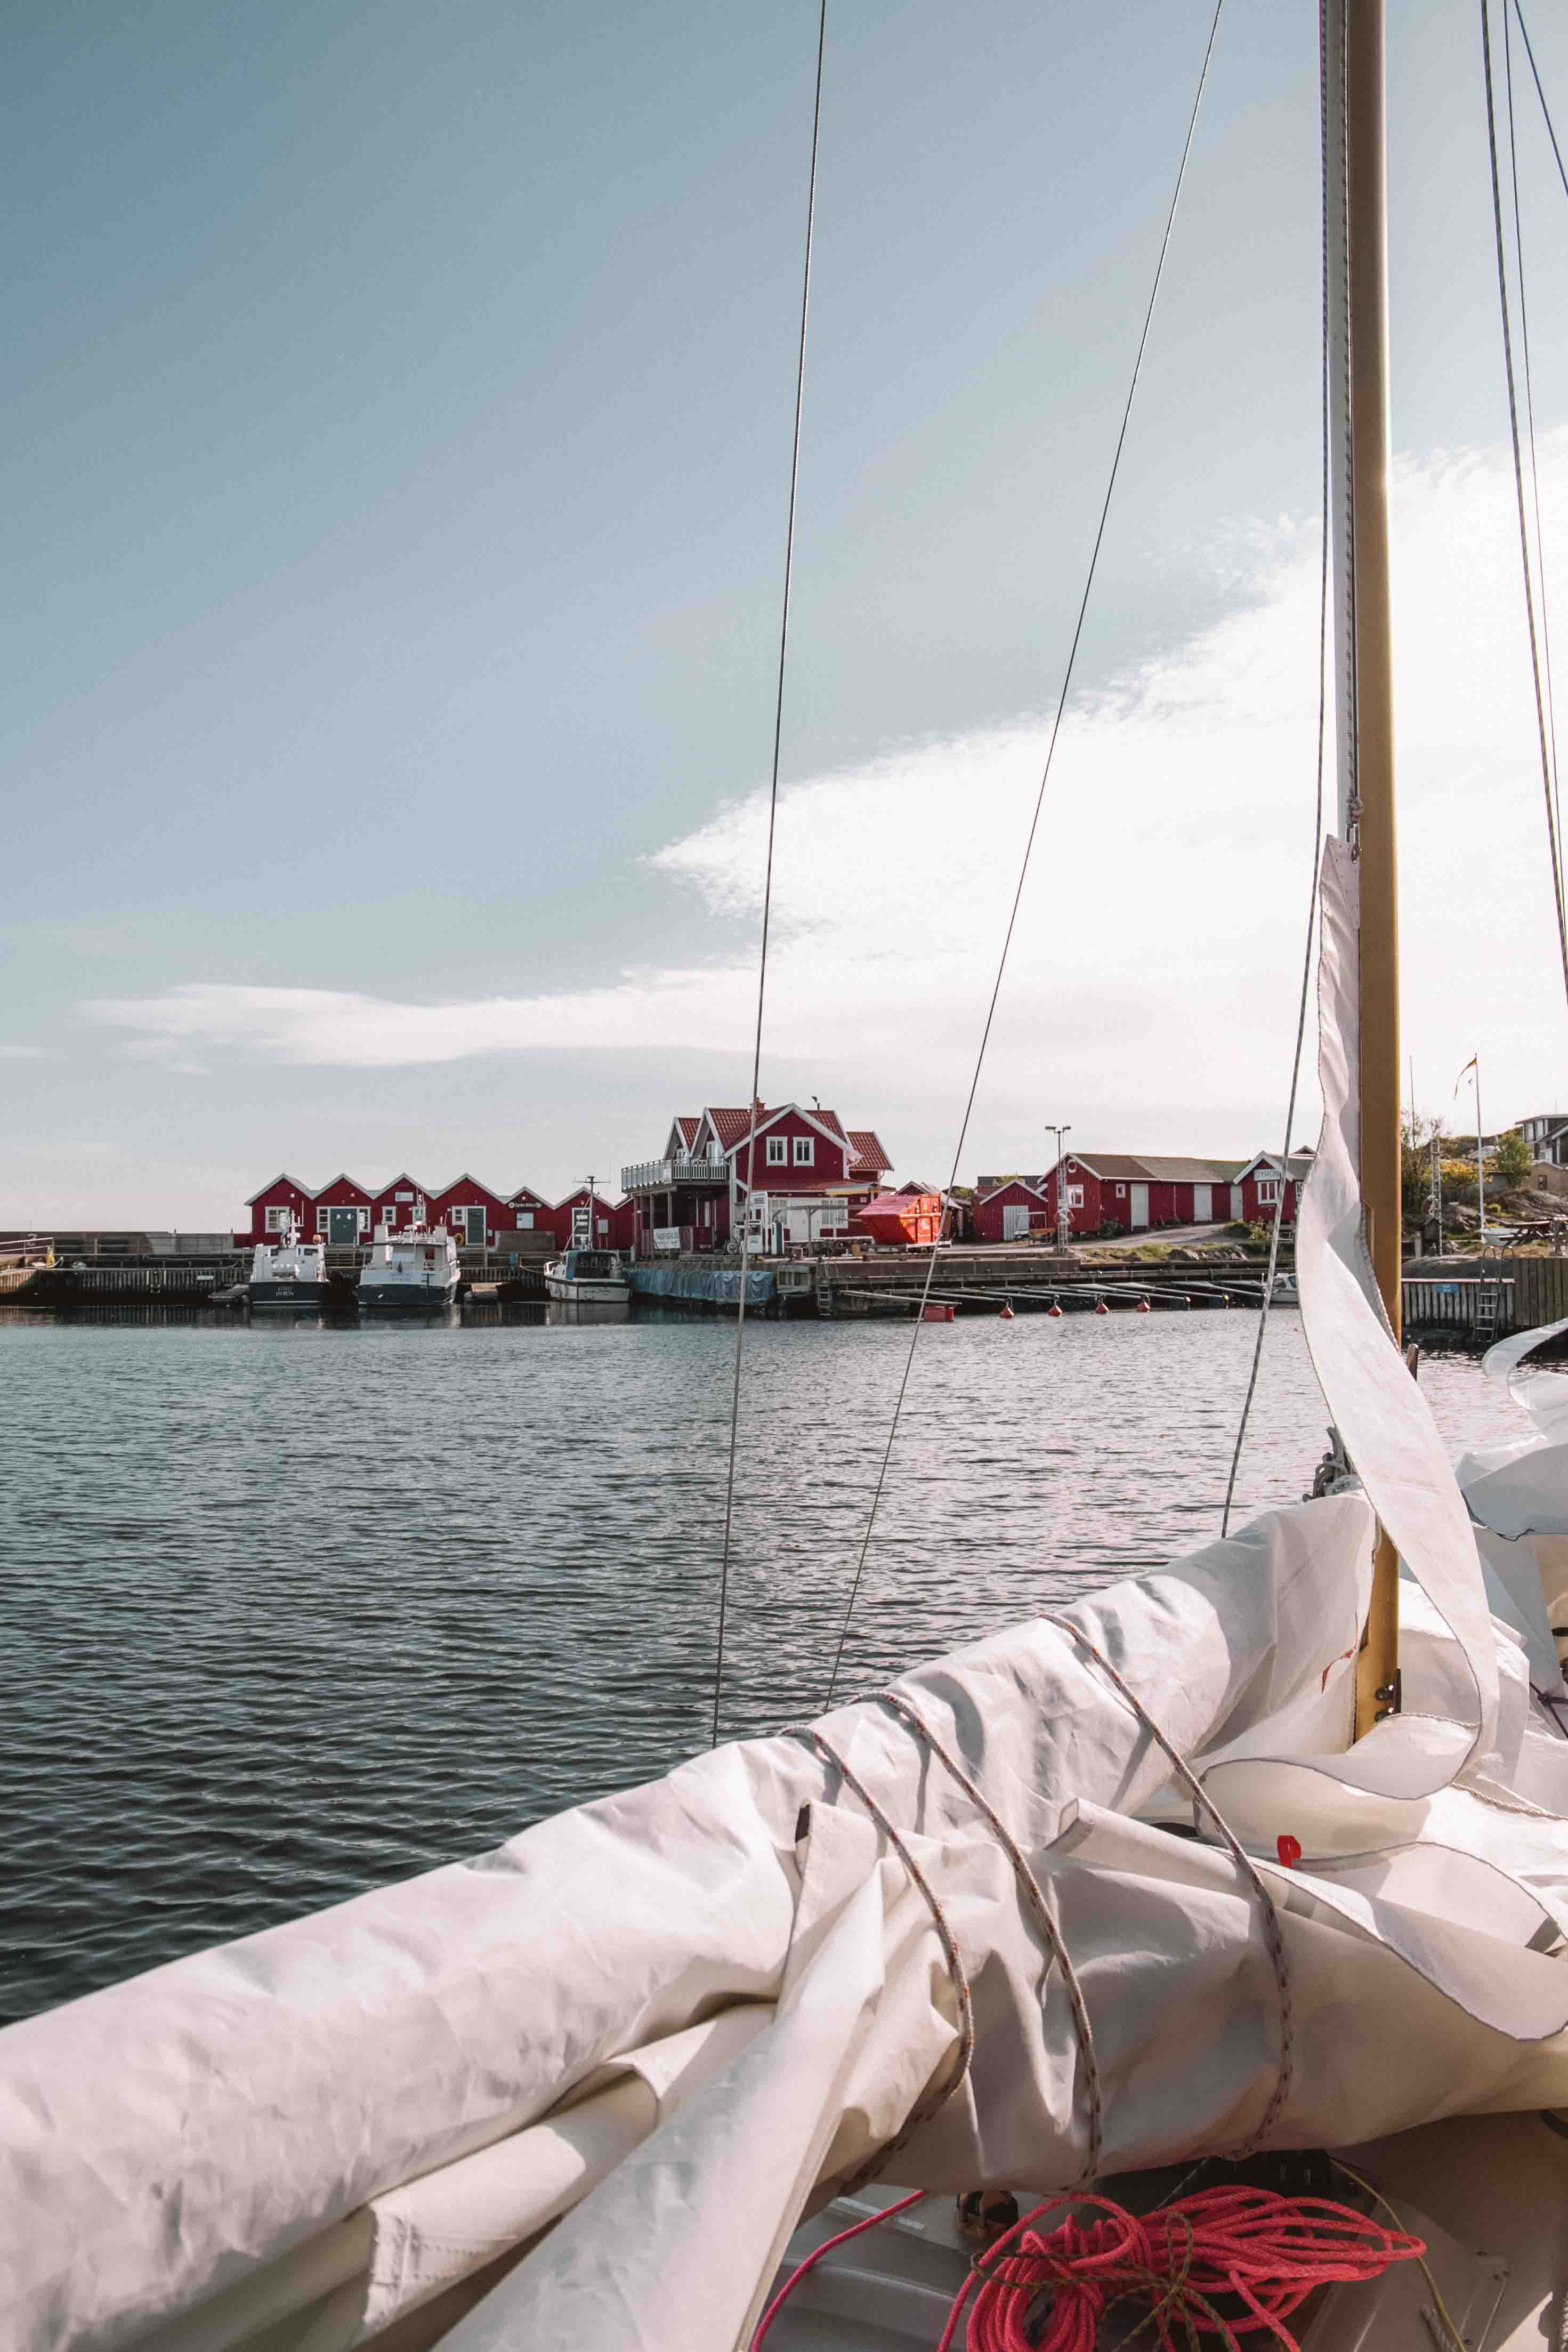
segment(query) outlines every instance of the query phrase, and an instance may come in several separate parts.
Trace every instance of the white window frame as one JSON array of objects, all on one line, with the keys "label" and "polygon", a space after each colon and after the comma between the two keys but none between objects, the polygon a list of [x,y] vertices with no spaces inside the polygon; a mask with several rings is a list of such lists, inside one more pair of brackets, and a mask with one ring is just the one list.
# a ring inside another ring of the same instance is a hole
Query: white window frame
[{"label": "white window frame", "polygon": [[795,1136],[793,1139],[793,1164],[801,1167],[810,1167],[815,1165],[815,1138],[810,1136]]},{"label": "white window frame", "polygon": [[289,1204],[268,1204],[265,1209],[265,1231],[269,1234],[287,1232],[290,1216],[295,1213]]},{"label": "white window frame", "polygon": [[1257,1178],[1257,1189],[1259,1206],[1272,1207],[1279,1204],[1281,1195],[1282,1179],[1279,1176]]},{"label": "white window frame", "polygon": [[1068,1208],[1080,1208],[1083,1204],[1084,1193],[1082,1184],[1069,1186],[1066,1188],[1066,1201]]},{"label": "white window frame", "polygon": [[535,1216],[532,1209],[514,1211],[517,1230],[531,1230],[534,1229]]},{"label": "white window frame", "polygon": [[765,1164],[771,1167],[787,1165],[788,1138],[770,1135],[765,1139]]},{"label": "white window frame", "polygon": [[1125,1197],[1125,1184],[1118,1182],[1115,1189],[1117,1198],[1121,1199]]}]

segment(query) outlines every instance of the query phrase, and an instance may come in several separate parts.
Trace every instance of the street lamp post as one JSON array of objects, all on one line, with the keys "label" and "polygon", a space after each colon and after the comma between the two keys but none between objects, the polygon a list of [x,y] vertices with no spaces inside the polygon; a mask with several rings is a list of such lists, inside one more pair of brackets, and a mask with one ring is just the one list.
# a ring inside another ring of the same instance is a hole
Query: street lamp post
[{"label": "street lamp post", "polygon": [[1057,1238],[1058,1252],[1066,1253],[1070,1244],[1070,1213],[1067,1202],[1064,1171],[1065,1137],[1071,1131],[1070,1125],[1047,1123],[1047,1130],[1055,1133],[1057,1139],[1057,1152],[1055,1171],[1057,1183]]}]

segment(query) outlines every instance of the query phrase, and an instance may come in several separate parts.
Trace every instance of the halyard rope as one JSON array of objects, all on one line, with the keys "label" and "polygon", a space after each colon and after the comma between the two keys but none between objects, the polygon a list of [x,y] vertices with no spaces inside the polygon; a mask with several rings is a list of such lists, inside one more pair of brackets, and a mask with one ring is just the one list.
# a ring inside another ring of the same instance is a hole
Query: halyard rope
[{"label": "halyard rope", "polygon": [[[945,1239],[952,1188],[955,1185],[1042,813],[1189,159],[1224,0],[1215,0],[1201,68],[998,963],[943,1197],[938,1244]],[[831,1706],[900,1417],[937,1261],[937,1246],[931,1248],[834,1659],[824,1709]]]},{"label": "halyard rope", "polygon": [[782,600],[756,1011],[746,1161],[746,1213],[742,1219],[741,1266],[736,1323],[710,1733],[710,1745],[718,1746],[726,1631],[728,1583],[731,1562],[745,1308],[749,1276],[751,1203],[754,1184],[754,1159],[782,739],[782,730],[801,448],[802,421],[826,34],[826,0],[820,0],[785,554]]}]

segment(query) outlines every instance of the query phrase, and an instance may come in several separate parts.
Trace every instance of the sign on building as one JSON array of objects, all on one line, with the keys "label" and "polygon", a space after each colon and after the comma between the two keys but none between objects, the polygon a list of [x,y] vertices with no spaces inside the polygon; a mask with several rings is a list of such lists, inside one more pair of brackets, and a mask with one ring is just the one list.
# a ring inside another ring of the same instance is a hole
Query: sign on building
[{"label": "sign on building", "polygon": [[668,1228],[653,1228],[653,1237],[655,1252],[670,1252],[679,1254],[681,1247],[681,1229],[678,1226]]}]

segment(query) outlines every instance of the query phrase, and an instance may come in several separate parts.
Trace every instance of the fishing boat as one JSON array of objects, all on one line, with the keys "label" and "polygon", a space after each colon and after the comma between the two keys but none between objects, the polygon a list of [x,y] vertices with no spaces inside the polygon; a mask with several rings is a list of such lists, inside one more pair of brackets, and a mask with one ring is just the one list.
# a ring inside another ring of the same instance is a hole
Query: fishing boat
[{"label": "fishing boat", "polygon": [[623,1306],[629,1304],[631,1294],[629,1279],[618,1255],[611,1250],[574,1246],[544,1265],[545,1286],[552,1300],[576,1305]]},{"label": "fishing boat", "polygon": [[289,1219],[285,1237],[279,1243],[257,1244],[245,1293],[251,1312],[320,1311],[327,1305],[329,1291],[324,1243],[302,1239],[297,1218]]},{"label": "fishing boat", "polygon": [[446,1228],[426,1226],[421,1221],[399,1231],[384,1226],[376,1227],[367,1260],[359,1273],[357,1297],[360,1308],[372,1311],[430,1312],[448,1306],[456,1297],[461,1274],[456,1239]]},{"label": "fishing boat", "polygon": [[0,2033],[0,2258],[16,2352],[146,2344],[166,2352],[341,2352],[367,2342],[508,2352],[809,2352],[1273,2342],[1323,2352],[1524,2352],[1560,2340],[1568,2250],[1568,1704],[1552,1630],[1568,1620],[1568,1384],[1531,1361],[1567,1324],[1502,1341],[1486,1364],[1520,1408],[1515,1441],[1451,1465],[1399,1346],[1400,1192],[1384,347],[1383,26],[1380,0],[1329,0],[1322,13],[1328,316],[1341,811],[1314,875],[1323,1128],[1297,1225],[1299,1306],[1336,1441],[1310,1500],[1265,1514],[1191,1554],[861,1692],[840,1696],[837,1664],[818,1715],[759,1739],[722,1742],[722,1572],[711,1747],[655,1782],[538,1822],[492,1852],[165,1967]]},{"label": "fishing boat", "polygon": [[[546,1262],[543,1271],[549,1298],[560,1304],[582,1307],[629,1307],[632,1292],[626,1271],[616,1250],[595,1245],[594,1223],[598,1198],[595,1176],[589,1174],[582,1188],[582,1204],[573,1208],[571,1243],[558,1258]],[[608,1230],[601,1222],[600,1233]]]}]

